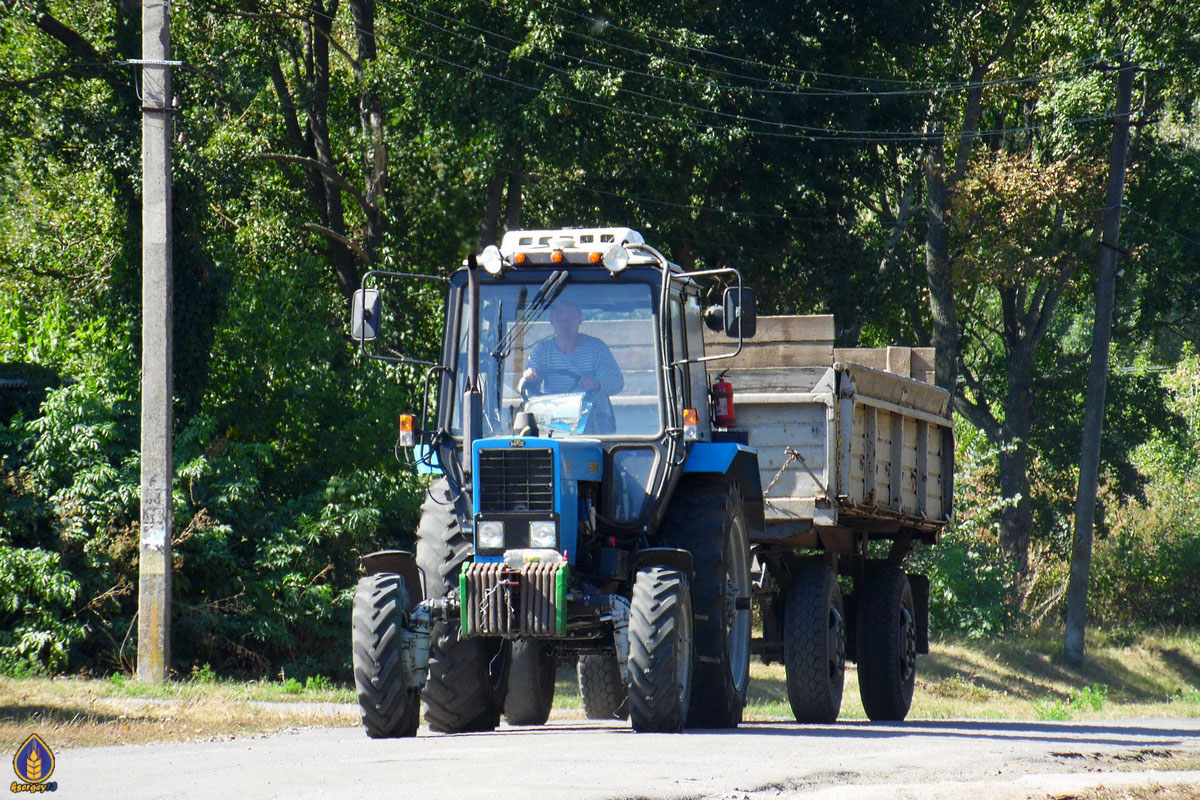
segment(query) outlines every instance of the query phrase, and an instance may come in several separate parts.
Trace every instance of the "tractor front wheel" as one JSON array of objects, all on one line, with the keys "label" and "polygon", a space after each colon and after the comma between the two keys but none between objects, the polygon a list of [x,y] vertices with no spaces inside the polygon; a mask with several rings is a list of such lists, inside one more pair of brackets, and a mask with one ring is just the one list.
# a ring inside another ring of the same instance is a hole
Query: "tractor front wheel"
[{"label": "tractor front wheel", "polygon": [[[428,679],[423,695],[426,722],[432,730],[450,733],[492,730],[498,725],[506,687],[509,647],[501,640],[460,638],[461,628],[456,622],[439,621],[434,624],[431,640]],[[453,496],[445,478],[431,484],[424,504],[417,536],[416,560],[424,578],[426,597],[441,598],[457,583],[458,573],[473,552],[473,542],[459,525]]]},{"label": "tractor front wheel", "polygon": [[628,671],[630,716],[633,729],[640,732],[680,732],[686,722],[691,694],[693,657],[691,592],[685,576],[680,572],[662,567],[646,567],[639,571],[635,580],[630,614]]},{"label": "tractor front wheel", "polygon": [[397,574],[383,573],[364,577],[357,583],[352,612],[352,657],[355,682],[363,724],[370,738],[415,737],[419,723],[420,689],[412,685],[411,675],[405,664],[401,648],[401,634],[408,610],[409,598],[402,578]]}]

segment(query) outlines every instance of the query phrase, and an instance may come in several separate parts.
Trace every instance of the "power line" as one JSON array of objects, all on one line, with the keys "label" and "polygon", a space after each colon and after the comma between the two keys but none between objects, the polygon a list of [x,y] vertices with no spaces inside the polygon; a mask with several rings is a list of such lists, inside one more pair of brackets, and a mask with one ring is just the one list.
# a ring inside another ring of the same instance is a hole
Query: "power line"
[{"label": "power line", "polygon": [[[794,97],[821,97],[825,98],[915,96],[941,94],[972,89],[1025,84],[1078,74],[1077,69],[1048,72],[975,82],[963,82],[906,90],[863,90],[819,89],[807,85],[771,81],[775,85],[788,88],[770,89],[743,85],[714,83],[662,75],[657,75],[606,62],[600,62],[552,49],[544,49],[547,54],[598,68],[612,70],[648,79],[705,88]],[[444,20],[515,45],[522,45],[521,41],[495,30],[478,26],[427,7],[424,12]],[[400,0],[400,4],[409,10],[400,12],[430,27],[472,42],[509,56],[510,52],[456,32],[429,21],[413,11],[411,5]],[[622,47],[632,53],[651,59],[658,57],[650,53]],[[565,71],[524,56],[518,56],[524,60],[566,73]],[[682,62],[669,62],[697,69],[704,69],[698,65]],[[607,46],[613,46],[609,42],[591,37],[584,37]],[[755,80],[752,76],[722,73]]]},{"label": "power line", "polygon": [[[701,127],[713,130],[723,130],[752,136],[820,141],[834,141],[888,143],[926,143],[940,140],[945,137],[1002,135],[1032,132],[1062,125],[1071,125],[1111,119],[1113,115],[1098,115],[1045,124],[985,130],[946,131],[938,133],[920,133],[908,131],[854,130],[801,125],[771,121],[760,121],[768,124],[795,129],[798,133],[756,130],[715,123],[705,123],[698,126],[684,121],[619,107],[591,100],[571,96],[495,74],[476,67],[465,65],[421,49],[412,47],[373,31],[361,31],[391,42],[404,51],[484,78],[564,101],[649,121],[666,123],[675,127],[685,126],[691,128]],[[692,106],[685,106],[694,110],[726,116],[735,116],[743,121],[760,122],[755,119]],[[336,17],[310,9],[312,14],[336,21]],[[650,95],[669,104],[675,102]]]},{"label": "power line", "polygon": [[[855,81],[866,83],[870,82],[897,85],[936,87],[936,82],[851,75],[803,69],[743,58],[684,44],[613,23],[543,0],[543,4],[553,9],[589,22],[594,26],[598,23],[605,27],[611,27],[654,42],[690,52],[711,56],[737,63],[816,77]],[[567,31],[583,38],[636,53],[651,55],[588,35]],[[764,79],[721,70],[714,70],[721,73],[753,80],[776,82],[772,79]],[[1094,57],[1081,62],[1081,66],[1095,62],[1099,57]],[[671,63],[684,63],[663,59]]]},{"label": "power line", "polygon": [[1200,240],[1194,239],[1136,209],[1134,209],[1126,205],[1122,207],[1127,211],[1134,214],[1167,232],[1179,240],[1195,245],[1200,246]]}]

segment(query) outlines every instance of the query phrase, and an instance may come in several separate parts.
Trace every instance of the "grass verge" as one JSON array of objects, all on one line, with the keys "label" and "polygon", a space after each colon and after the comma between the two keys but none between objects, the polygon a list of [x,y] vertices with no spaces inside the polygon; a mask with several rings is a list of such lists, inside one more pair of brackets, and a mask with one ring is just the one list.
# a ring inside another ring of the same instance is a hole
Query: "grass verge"
[{"label": "grass verge", "polygon": [[[1061,661],[1057,640],[1032,637],[977,642],[945,641],[933,644],[931,655],[920,656],[916,691],[910,719],[1094,719],[1147,716],[1200,716],[1200,635],[1179,633],[1095,635],[1085,667],[1073,670]],[[0,753],[17,745],[31,732],[38,732],[55,746],[83,746],[213,738],[266,733],[292,727],[356,725],[358,718],[333,704],[354,703],[353,689],[321,679],[239,682],[219,680],[207,669],[198,669],[187,680],[147,686],[118,675],[106,680],[74,678],[0,678]],[[783,666],[754,663],[746,713],[747,720],[792,720]],[[582,718],[582,703],[572,669],[560,669],[552,719]],[[841,719],[865,719],[858,693],[856,670],[848,669]],[[260,701],[280,703],[265,708]],[[1156,769],[1181,769],[1155,764]]]}]

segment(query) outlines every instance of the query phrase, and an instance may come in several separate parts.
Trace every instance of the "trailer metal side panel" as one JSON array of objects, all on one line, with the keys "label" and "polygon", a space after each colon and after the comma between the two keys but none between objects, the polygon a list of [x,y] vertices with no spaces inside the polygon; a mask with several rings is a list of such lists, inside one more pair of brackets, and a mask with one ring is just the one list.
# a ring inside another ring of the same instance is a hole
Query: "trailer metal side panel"
[{"label": "trailer metal side panel", "polygon": [[[906,527],[924,538],[934,538],[949,519],[953,460],[949,394],[931,383],[932,351],[927,349],[833,350],[837,363],[826,360],[833,333],[828,318],[760,318],[759,335],[751,351],[718,367],[730,366],[730,380],[734,385],[738,425],[758,453],[766,526],[778,526],[766,536],[777,540],[792,535],[777,532],[832,527],[866,530],[879,537]],[[858,357],[870,364],[853,363]]]}]

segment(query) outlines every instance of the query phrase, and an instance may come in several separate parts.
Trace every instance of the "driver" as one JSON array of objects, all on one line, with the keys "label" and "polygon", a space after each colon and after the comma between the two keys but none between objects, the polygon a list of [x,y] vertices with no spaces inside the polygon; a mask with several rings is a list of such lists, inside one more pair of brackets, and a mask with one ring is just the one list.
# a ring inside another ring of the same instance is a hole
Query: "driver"
[{"label": "driver", "polygon": [[[542,393],[563,393],[583,389],[593,402],[592,414],[599,416],[598,424],[612,429],[612,410],[609,397],[620,392],[624,385],[623,376],[608,346],[598,338],[580,333],[582,314],[578,306],[565,302],[558,302],[551,310],[550,319],[555,335],[537,342],[531,349],[523,376],[525,382],[542,380]],[[604,432],[603,428],[596,428],[589,424],[589,429]]]}]

